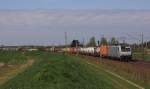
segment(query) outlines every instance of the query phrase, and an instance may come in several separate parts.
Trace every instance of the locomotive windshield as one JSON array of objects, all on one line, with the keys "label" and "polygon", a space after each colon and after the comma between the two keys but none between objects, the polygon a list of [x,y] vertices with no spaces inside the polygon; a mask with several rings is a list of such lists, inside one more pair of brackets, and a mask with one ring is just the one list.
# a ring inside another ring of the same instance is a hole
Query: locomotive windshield
[{"label": "locomotive windshield", "polygon": [[130,52],[131,50],[131,48],[129,47],[122,46],[121,49],[122,52]]}]

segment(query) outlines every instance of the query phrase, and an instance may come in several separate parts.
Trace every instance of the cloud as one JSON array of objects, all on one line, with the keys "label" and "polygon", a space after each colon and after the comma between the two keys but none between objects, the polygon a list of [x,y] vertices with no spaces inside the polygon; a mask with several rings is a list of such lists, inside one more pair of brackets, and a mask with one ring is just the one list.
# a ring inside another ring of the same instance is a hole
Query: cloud
[{"label": "cloud", "polygon": [[[0,11],[0,40],[4,40],[5,42],[7,39],[7,43],[12,43],[10,42],[14,41],[14,43],[21,42],[23,42],[23,40],[26,40],[26,43],[29,39],[32,41],[36,39],[37,40],[47,40],[45,43],[46,45],[48,41],[49,40],[57,40],[58,43],[60,39],[61,41],[62,39],[64,34],[62,34],[66,31],[71,34],[70,35],[70,40],[74,38],[77,38],[82,39],[82,36],[90,38],[86,36],[90,36],[94,35],[98,37],[100,33],[101,34],[111,34],[111,36],[122,36],[119,34],[124,33],[129,33],[133,34],[143,32],[148,36],[149,33],[150,35],[150,29],[149,31],[150,25],[150,11],[148,10],[123,10],[125,11],[117,10],[44,10],[18,11],[9,11],[5,10],[7,11]],[[74,35],[74,34],[78,34],[79,35]],[[48,39],[50,38],[54,38],[52,39]]]},{"label": "cloud", "polygon": [[150,11],[128,11],[103,11],[101,12],[100,10],[94,11],[84,11],[80,10],[79,12],[77,11],[69,10],[57,11],[53,10],[51,11],[13,11],[1,11],[0,14],[0,24],[5,26],[19,26],[17,25],[21,26],[25,25],[30,26],[41,25],[45,26],[46,25],[61,25],[59,26],[68,25],[66,26],[73,25],[87,25],[91,24],[96,25],[116,25],[114,24],[123,25],[121,24],[126,25],[132,24],[133,25],[137,25],[142,24],[140,25],[149,24],[150,20]]}]

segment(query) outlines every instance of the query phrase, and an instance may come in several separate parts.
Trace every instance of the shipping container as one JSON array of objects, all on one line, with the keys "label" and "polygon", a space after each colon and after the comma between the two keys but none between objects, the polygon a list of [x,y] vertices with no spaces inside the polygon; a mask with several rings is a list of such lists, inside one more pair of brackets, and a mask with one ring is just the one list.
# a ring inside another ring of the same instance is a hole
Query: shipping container
[{"label": "shipping container", "polygon": [[103,44],[100,48],[100,56],[103,57],[108,57],[108,54],[109,46],[104,46]]}]

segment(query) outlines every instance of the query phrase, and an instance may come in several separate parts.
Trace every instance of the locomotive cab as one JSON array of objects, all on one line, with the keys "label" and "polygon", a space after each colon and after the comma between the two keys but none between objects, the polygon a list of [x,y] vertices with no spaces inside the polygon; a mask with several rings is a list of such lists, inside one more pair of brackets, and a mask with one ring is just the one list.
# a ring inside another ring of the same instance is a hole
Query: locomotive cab
[{"label": "locomotive cab", "polygon": [[125,46],[120,45],[116,46],[110,46],[109,50],[108,51],[108,57],[110,58],[124,60],[128,60],[132,59],[132,54],[130,46]]},{"label": "locomotive cab", "polygon": [[123,59],[132,59],[132,54],[131,47],[129,46],[120,46],[120,58]]}]

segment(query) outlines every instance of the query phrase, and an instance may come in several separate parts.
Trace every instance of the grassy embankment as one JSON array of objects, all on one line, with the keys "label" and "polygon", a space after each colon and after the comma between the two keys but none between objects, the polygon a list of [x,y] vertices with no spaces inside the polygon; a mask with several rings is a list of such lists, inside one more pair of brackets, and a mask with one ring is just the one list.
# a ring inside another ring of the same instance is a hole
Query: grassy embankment
[{"label": "grassy embankment", "polygon": [[87,58],[89,57],[84,57],[81,59],[85,59],[95,64],[96,68],[98,65],[98,67],[104,69],[102,70],[107,70],[116,74],[123,77],[128,80],[131,81],[136,84],[145,87],[145,89],[150,89],[150,70],[147,66],[145,69],[144,65],[134,64],[134,61],[133,63],[123,62],[116,61],[112,60],[97,58],[91,58],[93,57]]},{"label": "grassy embankment", "polygon": [[93,67],[93,66],[88,64],[87,61],[80,59],[82,58],[76,57],[72,57],[67,55],[61,54],[52,53],[42,52],[31,52],[26,54],[26,55],[31,56],[37,59],[33,65],[25,71],[21,73],[6,83],[0,87],[0,89],[137,89],[136,87],[112,75],[98,68]]},{"label": "grassy embankment", "polygon": [[15,76],[24,69],[30,65],[32,61],[29,61],[27,64],[27,58],[28,60],[27,56],[23,55],[21,52],[11,51],[0,51],[0,85],[1,85],[6,82],[10,79]]}]

